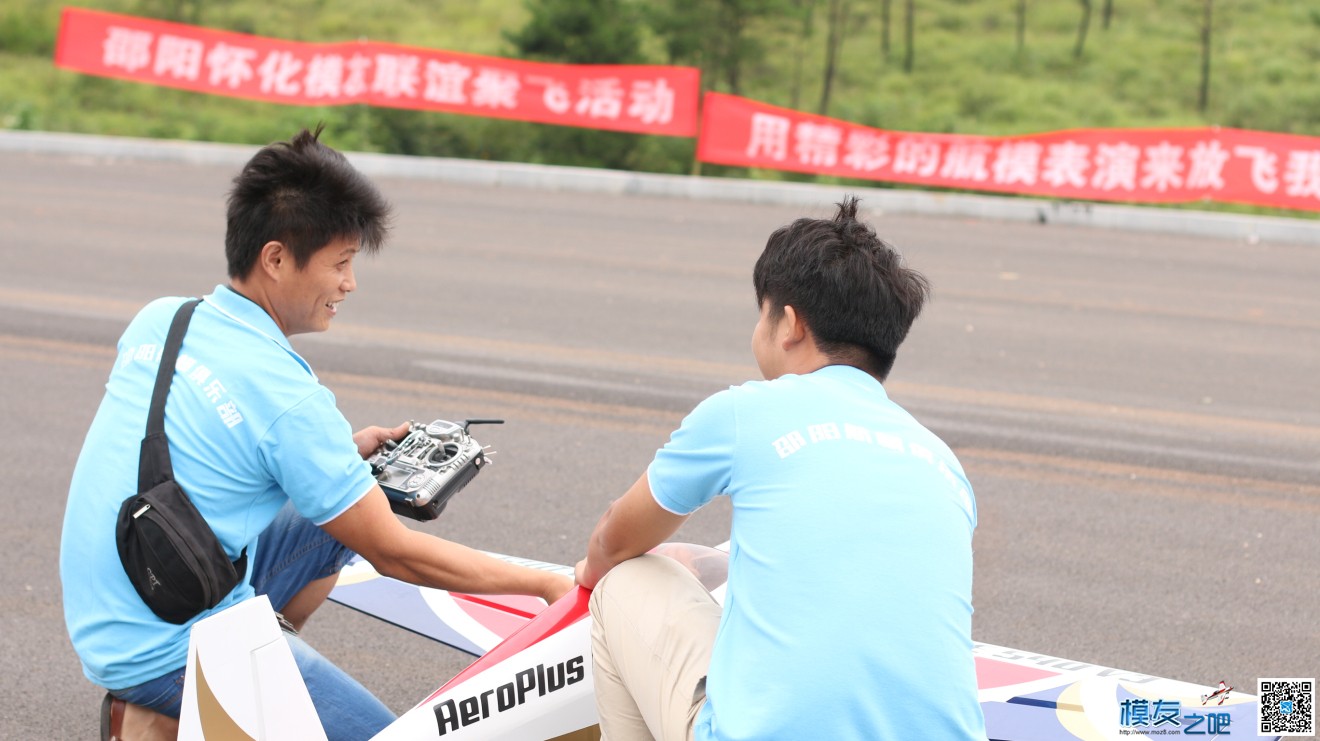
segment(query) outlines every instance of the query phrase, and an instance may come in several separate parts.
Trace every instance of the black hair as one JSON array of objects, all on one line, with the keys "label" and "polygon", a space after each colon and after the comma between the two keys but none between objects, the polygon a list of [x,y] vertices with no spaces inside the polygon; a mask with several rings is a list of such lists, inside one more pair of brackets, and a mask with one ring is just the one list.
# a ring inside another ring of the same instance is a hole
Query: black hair
[{"label": "black hair", "polygon": [[883,382],[892,368],[899,347],[930,294],[929,282],[918,272],[903,265],[902,255],[878,237],[872,228],[857,219],[858,199],[846,196],[832,220],[802,218],[773,232],[754,268],[753,280],[758,306],[768,302],[772,321],[780,318],[785,306],[792,306],[812,334],[818,347],[834,362],[859,367]]},{"label": "black hair", "polygon": [[342,154],[318,141],[324,125],[318,125],[314,132],[304,129],[288,142],[277,142],[260,149],[236,176],[228,198],[225,248],[230,278],[245,278],[250,274],[265,243],[279,240],[291,251],[296,268],[303,269],[314,253],[334,240],[357,237],[364,252],[371,254],[379,250],[389,229],[390,206],[374,185],[351,165]]}]

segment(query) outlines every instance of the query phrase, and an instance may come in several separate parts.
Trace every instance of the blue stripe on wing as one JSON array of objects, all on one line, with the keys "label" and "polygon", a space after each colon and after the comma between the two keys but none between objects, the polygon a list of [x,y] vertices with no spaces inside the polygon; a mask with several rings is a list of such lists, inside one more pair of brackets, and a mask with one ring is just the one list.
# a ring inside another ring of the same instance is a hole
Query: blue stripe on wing
[{"label": "blue stripe on wing", "polygon": [[334,601],[407,630],[414,632],[475,656],[481,656],[486,651],[444,622],[425,601],[420,588],[382,575],[354,583],[337,585],[328,597]]}]

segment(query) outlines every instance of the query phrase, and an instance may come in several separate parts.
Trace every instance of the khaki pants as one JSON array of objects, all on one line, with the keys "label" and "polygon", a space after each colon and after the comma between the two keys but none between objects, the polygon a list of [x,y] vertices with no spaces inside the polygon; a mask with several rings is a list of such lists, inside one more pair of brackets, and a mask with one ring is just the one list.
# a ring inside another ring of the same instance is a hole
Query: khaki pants
[{"label": "khaki pants", "polygon": [[705,679],[722,609],[689,570],[665,556],[645,555],[619,564],[598,583],[590,600],[595,687],[602,736],[609,741],[656,739],[663,741],[690,741],[693,737],[693,723],[705,699]]}]

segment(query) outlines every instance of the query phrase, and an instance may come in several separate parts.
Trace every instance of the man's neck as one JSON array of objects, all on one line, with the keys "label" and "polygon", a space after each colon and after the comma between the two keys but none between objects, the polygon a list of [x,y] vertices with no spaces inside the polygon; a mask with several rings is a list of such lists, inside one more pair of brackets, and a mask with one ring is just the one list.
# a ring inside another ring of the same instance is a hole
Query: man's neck
[{"label": "man's neck", "polygon": [[[274,319],[275,315],[266,290],[260,281],[231,278],[229,288],[239,295],[257,305],[269,316]],[[276,325],[280,326],[277,320]]]},{"label": "man's neck", "polygon": [[838,357],[831,357],[819,349],[812,340],[804,346],[800,346],[785,358],[783,374],[805,375],[819,370],[828,366],[845,366],[855,368],[883,383],[883,379],[878,377],[863,365],[856,362],[856,358]]}]

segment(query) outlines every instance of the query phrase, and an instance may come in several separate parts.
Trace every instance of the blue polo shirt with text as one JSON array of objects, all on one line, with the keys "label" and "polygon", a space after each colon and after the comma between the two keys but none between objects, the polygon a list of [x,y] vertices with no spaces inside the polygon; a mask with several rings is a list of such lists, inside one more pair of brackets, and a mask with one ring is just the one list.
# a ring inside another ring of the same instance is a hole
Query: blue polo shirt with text
[{"label": "blue polo shirt with text", "polygon": [[891,400],[879,382],[859,369],[835,364],[806,374],[744,384],[715,394],[698,405],[655,456],[647,475],[656,503],[675,514],[689,514],[718,495],[728,495],[733,509],[728,587],[706,682],[707,698],[693,728],[697,741],[828,739],[866,741],[933,739],[966,741],[986,738],[971,647],[972,537],[977,517],[971,489],[955,455],[942,441]]},{"label": "blue polo shirt with text", "polygon": [[[213,529],[232,560],[248,547],[250,564],[261,545],[257,538],[290,499],[298,512],[318,525],[334,519],[365,495],[375,483],[352,438],[352,430],[326,389],[263,308],[225,286],[219,286],[197,307],[181,347],[166,408],[165,423],[175,478]],[[147,411],[168,327],[183,298],[161,298],[144,307],[123,333],[102,401],[89,430],[72,477],[61,542],[60,565],[66,624],[88,679],[108,689],[129,688],[184,665],[191,622],[254,595],[246,578],[215,608],[180,626],[159,620],[139,598],[121,566],[115,541],[116,518],[122,501],[136,492],[140,444],[144,433]]]}]

